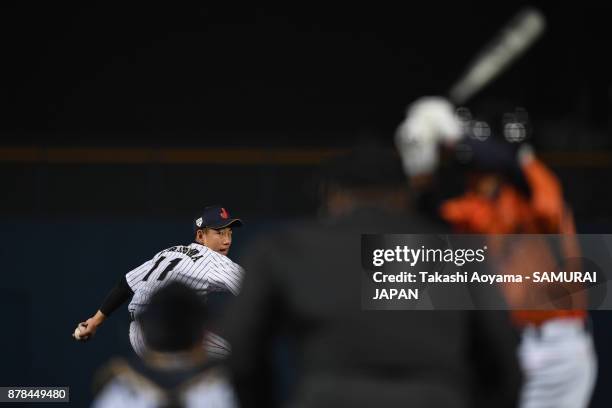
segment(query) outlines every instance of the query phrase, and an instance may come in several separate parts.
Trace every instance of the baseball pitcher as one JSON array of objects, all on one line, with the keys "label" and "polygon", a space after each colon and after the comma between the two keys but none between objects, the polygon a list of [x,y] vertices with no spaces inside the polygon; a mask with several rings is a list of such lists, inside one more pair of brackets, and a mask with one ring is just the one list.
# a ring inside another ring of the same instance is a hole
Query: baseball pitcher
[{"label": "baseball pitcher", "polygon": [[[226,209],[220,206],[208,206],[194,221],[194,242],[188,245],[179,245],[170,247],[159,252],[151,259],[125,274],[107,296],[98,311],[86,321],[79,323],[73,335],[76,340],[81,341],[90,339],[102,323],[120,306],[131,297],[128,309],[130,314],[130,327],[129,334],[132,348],[141,357],[147,349],[138,318],[139,314],[148,304],[150,298],[154,292],[174,281],[182,282],[204,296],[217,292],[228,293],[237,296],[244,269],[227,257],[232,241],[232,228],[242,226],[242,220],[231,217]],[[209,332],[205,341],[207,351],[211,358],[221,358],[229,354],[229,345],[219,336]]]}]

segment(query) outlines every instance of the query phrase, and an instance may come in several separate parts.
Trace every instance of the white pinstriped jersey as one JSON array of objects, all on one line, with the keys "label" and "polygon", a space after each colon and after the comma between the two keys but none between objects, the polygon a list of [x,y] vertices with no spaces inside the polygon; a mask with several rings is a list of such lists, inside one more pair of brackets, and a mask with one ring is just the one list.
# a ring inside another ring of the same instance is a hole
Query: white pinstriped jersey
[{"label": "white pinstriped jersey", "polygon": [[126,274],[127,281],[134,294],[128,308],[136,315],[149,303],[150,298],[155,291],[173,281],[178,281],[187,285],[203,295],[216,291],[229,291],[234,295],[238,294],[240,284],[244,271],[240,266],[232,261],[226,256],[197,243],[193,243],[186,246],[182,245],[170,247],[157,253],[153,258]]}]

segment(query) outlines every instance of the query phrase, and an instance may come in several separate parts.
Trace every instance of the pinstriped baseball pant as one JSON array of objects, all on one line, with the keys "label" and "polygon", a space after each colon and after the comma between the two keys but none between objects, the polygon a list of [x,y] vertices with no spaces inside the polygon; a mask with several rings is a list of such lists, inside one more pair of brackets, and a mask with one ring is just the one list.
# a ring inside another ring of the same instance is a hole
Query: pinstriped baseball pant
[{"label": "pinstriped baseball pant", "polygon": [[584,324],[581,319],[557,318],[545,323],[540,328],[528,327],[524,329],[521,344],[519,348],[519,358],[524,375],[524,383],[519,408],[586,408],[589,403],[596,379],[597,364],[591,335],[584,328]]},{"label": "pinstriped baseball pant", "polygon": [[[227,357],[230,353],[230,346],[228,342],[221,337],[211,332],[208,332],[203,345],[206,349],[207,354],[210,359],[221,359]],[[141,357],[145,354],[148,348],[147,348],[141,328],[137,321],[132,321],[130,324],[129,335],[131,344],[134,351]]]}]

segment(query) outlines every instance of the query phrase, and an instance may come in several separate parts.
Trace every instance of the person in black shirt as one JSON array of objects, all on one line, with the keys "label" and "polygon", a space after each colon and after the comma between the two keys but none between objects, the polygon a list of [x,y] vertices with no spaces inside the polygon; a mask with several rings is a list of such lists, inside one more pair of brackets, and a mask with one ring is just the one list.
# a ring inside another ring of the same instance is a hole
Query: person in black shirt
[{"label": "person in black shirt", "polygon": [[475,407],[511,407],[516,405],[521,379],[516,356],[516,336],[509,323],[507,312],[457,311],[396,311],[362,310],[361,233],[434,233],[443,231],[426,217],[410,210],[411,199],[398,157],[392,150],[370,146],[358,148],[326,165],[323,186],[325,216],[315,220],[297,223],[256,241],[243,261],[247,271],[242,291],[230,307],[224,334],[232,346],[231,372],[242,407],[271,406],[278,403],[273,394],[269,349],[274,349],[279,334],[287,335],[292,340],[296,382],[289,392],[288,401],[298,407]]}]

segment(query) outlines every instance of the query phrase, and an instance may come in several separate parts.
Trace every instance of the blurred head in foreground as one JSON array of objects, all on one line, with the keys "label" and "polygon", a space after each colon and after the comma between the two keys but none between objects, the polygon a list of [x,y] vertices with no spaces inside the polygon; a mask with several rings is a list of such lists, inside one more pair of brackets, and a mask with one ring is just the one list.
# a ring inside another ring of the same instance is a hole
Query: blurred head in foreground
[{"label": "blurred head in foreground", "polygon": [[147,345],[156,352],[165,353],[172,353],[188,351],[199,351],[204,350],[201,346],[205,333],[207,321],[207,311],[204,300],[193,290],[180,282],[173,282],[159,290],[152,296],[150,303],[141,316],[140,320]]},{"label": "blurred head in foreground", "polygon": [[142,327],[148,350],[143,359],[124,360],[119,358],[111,360],[97,375],[94,381],[96,396],[93,407],[97,408],[174,407],[209,407],[236,408],[235,396],[222,368],[208,360],[202,342],[207,320],[207,312],[202,298],[193,290],[179,282],[173,282],[158,290],[152,297],[149,305],[138,319]]},{"label": "blurred head in foreground", "polygon": [[358,145],[347,152],[324,163],[321,168],[320,200],[325,214],[333,217],[347,214],[358,208],[366,207],[381,208],[390,212],[404,211],[409,205],[409,192],[408,183],[402,169],[402,165],[398,155],[393,149],[371,142]]}]

